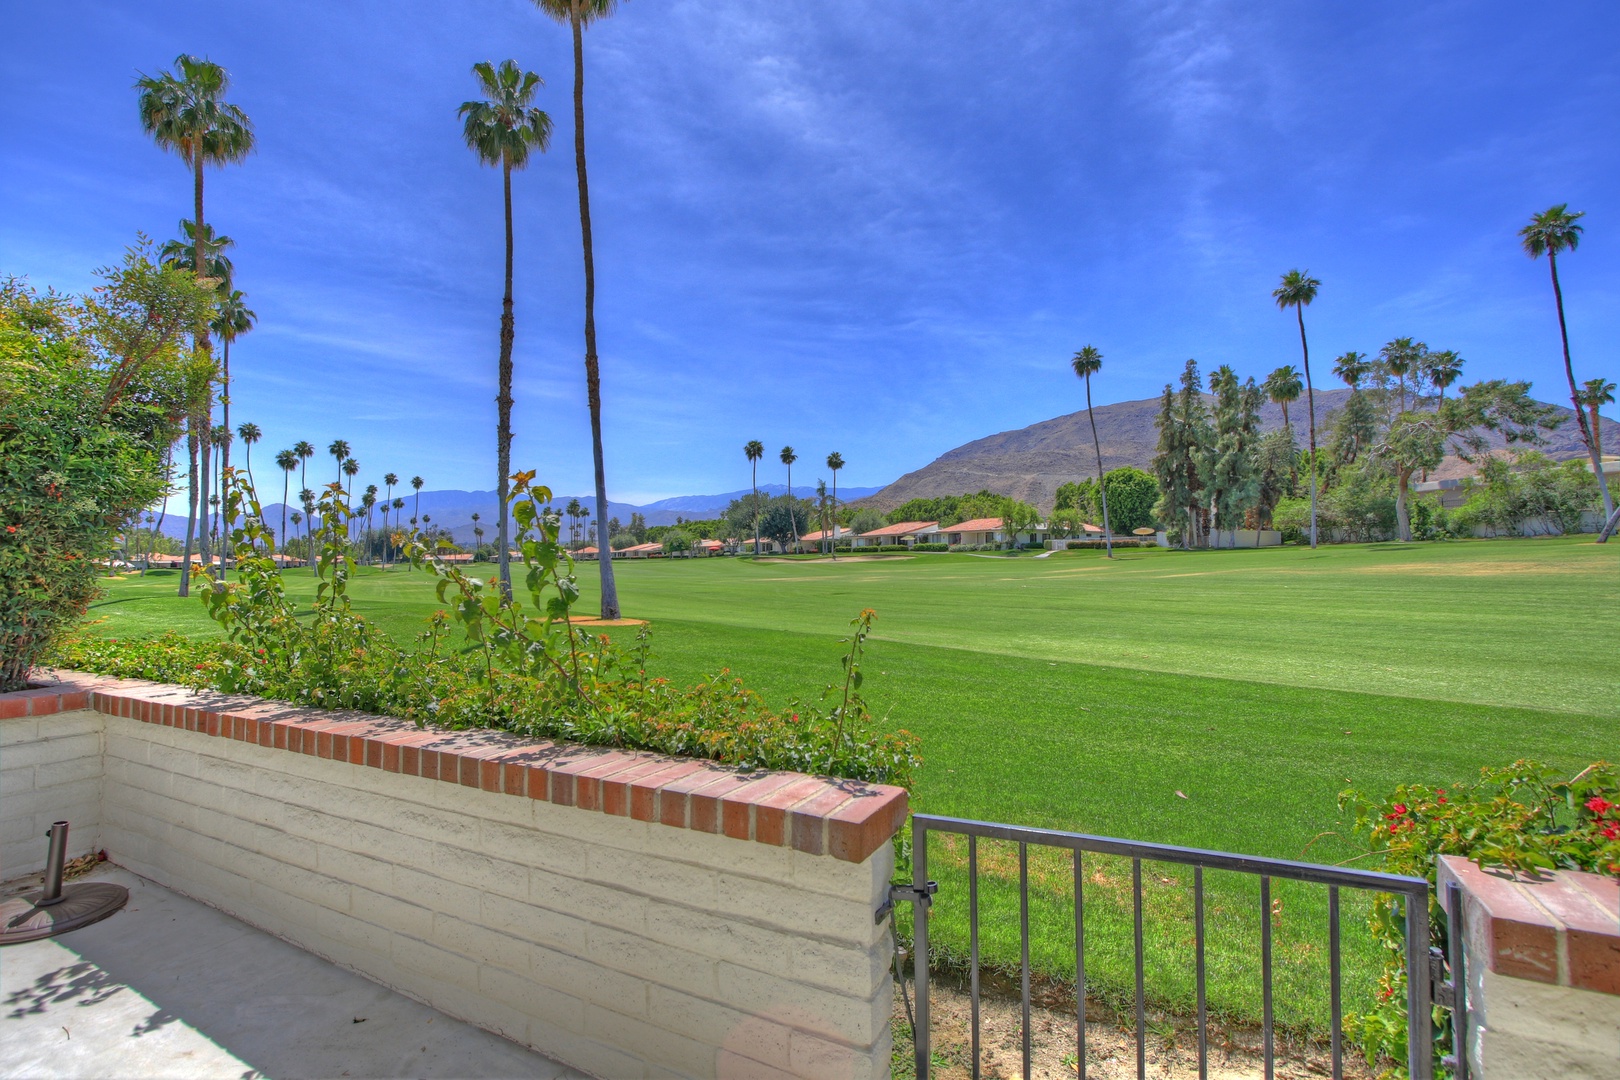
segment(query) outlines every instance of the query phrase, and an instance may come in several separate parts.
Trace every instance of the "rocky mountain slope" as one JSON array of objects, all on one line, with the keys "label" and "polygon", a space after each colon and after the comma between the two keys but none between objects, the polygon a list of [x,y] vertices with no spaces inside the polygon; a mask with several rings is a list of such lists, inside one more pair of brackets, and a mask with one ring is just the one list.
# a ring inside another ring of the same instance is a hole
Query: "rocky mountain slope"
[{"label": "rocky mountain slope", "polygon": [[[947,452],[923,468],[906,474],[862,503],[886,512],[911,499],[976,492],[982,489],[1028,501],[1044,511],[1049,510],[1061,483],[1096,475],[1096,460],[1085,410],[978,439]],[[1150,470],[1158,435],[1154,422],[1161,400],[1156,398],[1107,404],[1094,410],[1105,470],[1130,465]],[[1544,451],[1557,460],[1585,455],[1571,409],[1564,407],[1565,423],[1550,434]],[[1341,406],[1350,393],[1344,388],[1316,392],[1315,403],[1319,441],[1324,443],[1331,414]],[[1620,424],[1605,417],[1602,421],[1601,442],[1607,453],[1620,452]],[[1306,441],[1306,404],[1303,397],[1289,407],[1290,419],[1302,448]],[[1269,431],[1282,427],[1282,408],[1268,402],[1261,412],[1262,428]],[[1430,478],[1461,476],[1471,471],[1467,463],[1450,458]]]}]

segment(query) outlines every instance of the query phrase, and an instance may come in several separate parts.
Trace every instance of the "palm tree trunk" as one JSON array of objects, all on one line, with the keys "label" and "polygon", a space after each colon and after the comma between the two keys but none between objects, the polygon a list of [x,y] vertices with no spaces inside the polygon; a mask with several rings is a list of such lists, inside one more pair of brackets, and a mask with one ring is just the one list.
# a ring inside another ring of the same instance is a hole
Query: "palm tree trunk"
[{"label": "palm tree trunk", "polygon": [[[194,207],[194,273],[199,280],[207,276],[204,258],[204,184],[202,155],[193,153]],[[198,548],[204,565],[208,565],[211,555],[207,523],[209,514],[208,501],[210,442],[210,431],[204,430],[200,446],[201,462],[201,487],[198,502],[202,526],[198,540]],[[210,337],[206,317],[195,330],[195,345],[211,363],[212,358]],[[207,399],[205,414],[208,429],[212,427],[212,380],[205,394]]]},{"label": "palm tree trunk", "polygon": [[147,563],[143,563],[142,576],[145,576],[150,557],[155,551],[155,538],[161,531],[166,516],[167,502],[167,486],[172,477],[172,456],[175,443],[171,441],[166,451],[164,476],[165,482],[165,495],[160,505],[160,510],[156,526],[148,538]]},{"label": "palm tree trunk", "polygon": [[794,533],[793,546],[794,553],[798,552],[799,544],[796,521],[796,515],[793,504],[793,487],[791,481],[791,463],[787,463],[788,479],[788,489],[790,517],[790,524]]},{"label": "palm tree trunk", "polygon": [[[1556,267],[1556,256],[1549,248],[1548,257],[1560,328],[1564,363],[1573,406],[1594,473],[1599,484],[1605,518],[1612,517],[1617,509],[1609,491],[1592,429],[1589,425],[1580,401],[1580,393],[1573,374],[1562,295]],[[1606,534],[1600,534],[1599,542],[1604,542],[1607,538]]]},{"label": "palm tree trunk", "polygon": [[752,476],[753,502],[752,506],[754,522],[754,553],[757,558],[760,553],[759,514],[757,483],[757,461],[751,462],[752,470]]},{"label": "palm tree trunk", "polygon": [[500,334],[497,453],[498,461],[498,576],[503,596],[510,601],[512,594],[509,560],[508,489],[511,461],[512,354],[514,338],[513,289],[513,223],[509,161],[503,160],[503,191],[505,222],[504,286]]},{"label": "palm tree trunk", "polygon": [[1593,442],[1593,449],[1600,462],[1602,458],[1601,441],[1600,418],[1598,405],[1595,401],[1588,407],[1590,424]]},{"label": "palm tree trunk", "polygon": [[584,78],[580,0],[571,0],[571,23],[574,57],[574,94],[575,146],[584,266],[585,310],[584,330],[587,391],[591,421],[598,543],[601,590],[600,617],[605,620],[620,618],[620,610],[611,558],[605,555],[611,550],[607,534],[608,502],[606,489],[601,421],[600,377],[594,317],[594,262],[589,204],[583,104]]},{"label": "palm tree trunk", "polygon": [[837,538],[838,532],[836,486],[837,470],[832,470],[833,476],[833,484],[831,537],[830,546],[833,561],[836,561],[837,551]]},{"label": "palm tree trunk", "polygon": [[[231,339],[228,335],[222,335],[222,370],[221,393],[222,422],[228,434],[231,430],[230,419],[230,374],[229,355]],[[222,446],[220,456],[222,477],[224,470],[230,468],[230,450],[231,444],[228,439]],[[244,453],[250,459],[250,447],[245,445]],[[223,492],[222,480],[220,491]],[[225,522],[227,526],[233,523]],[[251,482],[251,473],[248,474]],[[221,503],[223,510],[223,497]]]},{"label": "palm tree trunk", "polygon": [[1105,541],[1105,557],[1112,559],[1111,535],[1100,447],[1093,414],[1089,375],[1088,373],[1085,380],[1086,388],[1088,417],[1092,430],[1097,461],[1098,477],[1098,487],[1102,506]]},{"label": "palm tree trunk", "polygon": [[285,560],[287,507],[287,500],[289,496],[290,470],[284,470],[284,494],[282,506],[281,527],[277,535],[277,543],[283,554],[283,563]]},{"label": "palm tree trunk", "polygon": [[1314,403],[1314,392],[1309,365],[1307,340],[1303,322],[1302,305],[1295,304],[1302,345],[1302,353],[1307,395],[1310,459],[1310,548],[1315,549],[1318,543],[1317,508],[1317,479],[1316,438]]},{"label": "palm tree trunk", "polygon": [[188,478],[188,514],[178,593],[181,597],[189,597],[190,563],[196,525],[199,489],[198,482],[198,465],[199,445],[195,430],[195,416],[188,419],[188,433],[187,438],[189,465]]}]

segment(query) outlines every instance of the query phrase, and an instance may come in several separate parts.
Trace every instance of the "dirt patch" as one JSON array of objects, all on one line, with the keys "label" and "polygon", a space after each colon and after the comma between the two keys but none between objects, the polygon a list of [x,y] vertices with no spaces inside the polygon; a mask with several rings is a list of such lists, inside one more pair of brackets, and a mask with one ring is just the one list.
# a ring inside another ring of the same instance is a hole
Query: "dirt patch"
[{"label": "dirt patch", "polygon": [[[966,990],[936,976],[930,987],[932,1075],[942,1080],[965,1080],[972,1076],[971,999]],[[1021,1003],[1018,999],[987,989],[980,991],[980,1076],[987,1078],[1022,1077]],[[1134,1017],[1114,1017],[1088,1004],[1086,1059],[1088,1080],[1122,1080],[1137,1077]],[[1073,1013],[1031,1003],[1031,1077],[1059,1080],[1077,1077],[1077,1019]],[[1193,1019],[1149,1014],[1145,1044],[1147,1075],[1153,1078],[1198,1078],[1197,1033]],[[1260,1031],[1230,1029],[1209,1024],[1208,1076],[1213,1080],[1257,1080],[1265,1075]],[[1332,1075],[1329,1047],[1284,1039],[1280,1034],[1275,1043],[1277,1080],[1299,1080]],[[896,989],[892,1025],[895,1042],[895,1078],[913,1078],[910,1029],[902,997]],[[1343,1076],[1357,1080],[1371,1080],[1376,1075],[1355,1052],[1346,1047]]]},{"label": "dirt patch", "polygon": [[608,620],[597,618],[580,618],[576,617],[569,620],[572,626],[588,629],[639,626],[647,625],[647,620],[631,618],[624,618]]}]

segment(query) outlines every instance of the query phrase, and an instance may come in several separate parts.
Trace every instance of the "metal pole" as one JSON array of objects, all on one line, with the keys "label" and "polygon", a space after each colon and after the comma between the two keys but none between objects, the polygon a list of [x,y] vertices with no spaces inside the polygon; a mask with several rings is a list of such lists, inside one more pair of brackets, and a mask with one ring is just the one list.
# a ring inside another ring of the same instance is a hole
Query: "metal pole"
[{"label": "metal pole", "polygon": [[48,833],[49,841],[48,857],[44,875],[44,887],[42,896],[35,906],[47,906],[60,903],[62,899],[62,884],[65,866],[66,843],[69,825],[67,821],[58,821],[53,823]]},{"label": "metal pole", "polygon": [[[930,1074],[929,1001],[928,902],[913,903],[914,922],[913,981],[915,989],[914,1067],[916,1080],[927,1080]],[[917,888],[925,891],[928,879],[927,860],[927,826],[913,821],[913,884]]]},{"label": "metal pole", "polygon": [[1429,929],[1427,888],[1417,893],[1409,891],[1405,894],[1405,922],[1407,962],[1409,1073],[1411,1080],[1433,1080],[1433,1038],[1428,969]]}]

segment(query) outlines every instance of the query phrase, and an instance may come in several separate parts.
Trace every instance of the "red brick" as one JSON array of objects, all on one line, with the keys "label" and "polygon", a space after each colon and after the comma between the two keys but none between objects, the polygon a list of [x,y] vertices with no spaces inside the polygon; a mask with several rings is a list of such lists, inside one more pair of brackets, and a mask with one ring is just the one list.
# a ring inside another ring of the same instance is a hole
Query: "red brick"
[{"label": "red brick", "polygon": [[796,850],[813,855],[822,855],[826,849],[827,817],[850,800],[850,790],[836,781],[823,781],[825,790],[801,803],[789,812],[789,841]]},{"label": "red brick", "polygon": [[721,802],[721,829],[725,836],[741,839],[752,839],[753,808],[756,801],[803,778],[793,773],[771,773],[752,781],[723,796]]},{"label": "red brick", "polygon": [[63,692],[61,698],[62,708],[66,711],[80,710],[89,708],[90,694],[82,690]]},{"label": "red brick", "polygon": [[61,705],[60,696],[50,691],[45,691],[29,697],[30,714],[36,716],[50,715],[60,711]]},{"label": "red brick", "polygon": [[908,797],[904,789],[885,785],[875,785],[858,790],[849,801],[829,816],[827,835],[827,854],[844,861],[862,862],[892,838],[904,824],[908,808]]},{"label": "red brick", "polygon": [[773,846],[784,846],[789,843],[788,822],[788,810],[823,790],[826,782],[817,778],[797,776],[793,782],[753,802],[753,840]]},{"label": "red brick", "polygon": [[599,795],[598,808],[604,813],[614,816],[630,816],[631,785],[634,780],[663,770],[667,765],[668,759],[645,754],[615,753],[596,772],[599,782]]},{"label": "red brick", "polygon": [[29,715],[28,709],[29,703],[27,699],[15,693],[0,696],[0,719],[6,719],[21,718]]},{"label": "red brick", "polygon": [[715,833],[721,832],[722,798],[759,778],[757,773],[744,774],[731,770],[723,770],[722,775],[690,793],[688,797],[688,827],[696,831]]},{"label": "red brick", "polygon": [[[694,793],[735,776],[734,772],[710,763],[703,763],[702,767],[683,777],[678,778],[664,785],[658,796],[659,821],[666,825],[683,828],[697,828],[689,824],[694,805]],[[711,829],[698,831],[715,831]]]},{"label": "red brick", "polygon": [[[639,778],[630,783],[630,817],[637,820],[648,821],[659,821],[659,803],[662,790],[669,783],[707,768],[707,762],[676,759],[666,759],[669,763],[666,768]],[[685,795],[678,795],[681,816],[684,823]]]},{"label": "red brick", "polygon": [[524,787],[529,798],[544,801],[552,801],[552,790],[550,772],[544,762],[531,762],[523,766],[526,776]]}]

